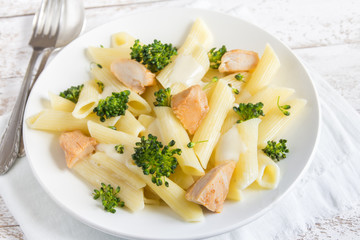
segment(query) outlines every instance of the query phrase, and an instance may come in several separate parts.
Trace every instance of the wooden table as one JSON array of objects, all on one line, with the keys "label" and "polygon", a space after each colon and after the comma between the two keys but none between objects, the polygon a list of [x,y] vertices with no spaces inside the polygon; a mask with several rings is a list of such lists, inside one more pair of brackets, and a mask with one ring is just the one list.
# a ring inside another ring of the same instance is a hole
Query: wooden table
[{"label": "wooden table", "polygon": [[[276,0],[272,1],[252,0],[232,0],[224,1],[208,0],[191,0],[139,0],[135,1],[127,0],[85,0],[87,24],[87,30],[130,13],[148,9],[169,6],[181,6],[210,9],[226,13],[237,17],[251,16],[248,20],[253,22],[282,40],[286,44],[299,56],[315,69],[352,104],[355,109],[360,113],[360,2],[353,0]],[[27,44],[31,35],[31,26],[33,15],[40,4],[40,0],[0,0],[0,115],[11,111],[17,96],[30,56],[31,49]],[[305,233],[298,235],[298,239],[360,239],[360,204],[329,219],[321,219]],[[24,236],[20,228],[0,197],[0,239],[23,239]]]}]

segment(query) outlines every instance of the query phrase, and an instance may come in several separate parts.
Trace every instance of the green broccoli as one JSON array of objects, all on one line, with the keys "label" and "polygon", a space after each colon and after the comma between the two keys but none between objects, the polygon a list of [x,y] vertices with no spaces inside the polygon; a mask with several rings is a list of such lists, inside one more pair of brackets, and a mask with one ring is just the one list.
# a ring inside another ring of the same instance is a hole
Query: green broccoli
[{"label": "green broccoli", "polygon": [[170,176],[170,174],[174,173],[176,168],[178,164],[175,154],[180,155],[182,150],[177,148],[175,149],[168,149],[176,144],[174,140],[170,141],[168,145],[164,146],[161,142],[157,141],[157,137],[149,134],[147,140],[144,135],[141,137],[141,141],[136,143],[135,152],[132,156],[132,158],[137,166],[142,168],[144,175],[152,174],[152,182],[158,186],[162,185],[164,181],[166,187],[170,186],[169,185],[165,178]]},{"label": "green broccoli", "polygon": [[215,51],[216,49],[217,48],[212,48],[208,53],[208,55],[210,63],[210,68],[217,69],[218,69],[221,63],[221,59],[222,57],[227,51],[226,47],[223,45],[219,50]]},{"label": "green broccoli", "polygon": [[239,81],[245,82],[244,77],[244,75],[243,75],[239,73],[240,74],[236,74],[235,77],[235,79]]},{"label": "green broccoli", "polygon": [[292,107],[289,105],[284,105],[280,106],[279,102],[280,98],[280,96],[278,96],[277,103],[277,105],[279,109],[285,116],[289,116],[290,114],[291,113],[288,111],[286,111]]},{"label": "green broccoli", "polygon": [[124,145],[120,144],[116,145],[115,148],[116,152],[120,153],[118,154],[123,154],[124,152]]},{"label": "green broccoli", "polygon": [[201,143],[208,142],[208,140],[204,140],[200,141],[194,142],[189,142],[187,145],[188,148],[193,148],[196,144]]},{"label": "green broccoli", "polygon": [[104,85],[103,82],[102,82],[98,80],[96,80],[96,84],[98,85],[99,91],[101,93],[102,93],[104,89]]},{"label": "green broccoli", "polygon": [[177,49],[170,44],[164,44],[160,41],[155,39],[153,43],[146,45],[141,46],[138,39],[136,39],[134,44],[131,48],[131,54],[130,52],[131,59],[134,59],[139,62],[146,66],[151,72],[155,73],[161,70],[171,62],[171,58],[173,55],[177,55]]},{"label": "green broccoli", "polygon": [[100,190],[94,189],[93,197],[95,200],[100,198],[100,200],[101,200],[105,210],[109,212],[114,213],[116,212],[115,207],[124,207],[125,203],[119,199],[116,195],[120,192],[120,188],[119,186],[114,190],[112,186],[110,184],[106,186],[104,183],[101,183],[101,187]]},{"label": "green broccoli", "polygon": [[156,102],[153,103],[155,107],[156,106],[164,106],[171,107],[171,99],[172,95],[171,94],[171,89],[169,88],[165,88],[167,89],[161,89],[158,91],[153,93],[156,98]]},{"label": "green broccoli", "polygon": [[118,129],[114,126],[109,126],[107,127],[113,130],[117,130]]},{"label": "green broccoli", "polygon": [[263,104],[262,102],[259,102],[255,104],[250,103],[246,104],[244,103],[240,103],[238,107],[233,107],[233,110],[239,115],[241,119],[236,122],[239,123],[240,123],[250,119],[257,118],[260,116],[264,116],[264,114],[262,110]]},{"label": "green broccoli", "polygon": [[111,96],[109,96],[105,99],[101,99],[98,104],[98,106],[93,109],[93,112],[98,116],[100,116],[100,121],[104,122],[106,118],[107,119],[118,116],[123,115],[125,115],[125,112],[128,107],[127,102],[128,104],[128,97],[130,94],[130,90],[126,90],[119,93],[113,92]]},{"label": "green broccoli", "polygon": [[73,102],[73,103],[77,103],[78,101],[79,96],[81,91],[84,86],[83,83],[82,85],[74,86],[71,87],[60,93],[59,96],[60,96]]},{"label": "green broccoli", "polygon": [[276,162],[280,161],[282,159],[286,158],[286,153],[289,153],[289,150],[286,145],[287,140],[283,139],[280,139],[278,144],[276,141],[269,141],[267,142],[267,146],[263,149],[262,149],[264,153]]},{"label": "green broccoli", "polygon": [[233,93],[235,94],[239,94],[240,91],[237,89],[231,86],[233,85],[229,83],[228,86],[231,88]]}]

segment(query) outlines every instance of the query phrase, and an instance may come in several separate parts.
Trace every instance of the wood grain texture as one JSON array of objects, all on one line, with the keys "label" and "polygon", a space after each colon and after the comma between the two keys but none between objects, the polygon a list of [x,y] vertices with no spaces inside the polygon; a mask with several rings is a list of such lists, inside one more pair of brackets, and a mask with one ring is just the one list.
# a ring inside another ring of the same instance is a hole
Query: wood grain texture
[{"label": "wood grain texture", "polygon": [[[128,14],[163,7],[175,7],[180,6],[210,9],[246,19],[273,34],[294,50],[296,54],[316,70],[335,88],[360,112],[360,11],[360,1],[352,0],[285,0],[266,1],[262,0],[228,0],[224,1],[210,0],[136,0],[83,0],[86,8],[87,31],[102,24]],[[27,44],[30,38],[33,14],[42,0],[0,0],[0,115],[10,112],[13,106],[31,54],[31,49]],[[309,227],[307,232],[298,234],[298,240],[323,239],[360,239],[360,204],[331,218],[319,219],[315,225]],[[0,197],[0,239],[25,239],[22,231]]]}]

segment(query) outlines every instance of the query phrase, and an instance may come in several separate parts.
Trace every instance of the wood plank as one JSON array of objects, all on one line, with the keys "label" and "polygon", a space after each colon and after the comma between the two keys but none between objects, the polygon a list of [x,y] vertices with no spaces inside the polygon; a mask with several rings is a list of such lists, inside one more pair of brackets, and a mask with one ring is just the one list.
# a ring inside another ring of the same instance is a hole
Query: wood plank
[{"label": "wood plank", "polygon": [[353,107],[359,112],[360,112],[360,60],[360,43],[355,44],[348,44],[332,46],[312,48],[294,50],[296,54],[300,57],[328,81],[344,98],[348,100]]},{"label": "wood plank", "polygon": [[360,233],[360,206],[359,204],[352,208],[339,214],[332,218],[323,219],[319,221],[313,226],[309,228],[306,232],[299,235],[298,238],[300,240],[327,239],[331,240],[340,239],[359,239]]},{"label": "wood plank", "polygon": [[7,208],[4,201],[3,200],[1,196],[0,197],[0,228],[12,226],[16,226],[18,225],[16,221],[11,214]]},{"label": "wood plank", "polygon": [[[0,0],[0,17],[9,17],[26,15],[30,15],[35,13],[41,4],[41,0],[10,0],[12,1],[6,0]],[[134,5],[148,3],[163,1],[173,1],[171,0],[84,0],[84,7],[87,8],[110,7],[111,6]]]},{"label": "wood plank", "polygon": [[[351,0],[343,0],[340,6],[337,0],[326,1],[326,6],[323,1],[283,0],[266,1],[258,0],[246,0],[239,2],[236,0],[223,1],[211,0],[204,2],[199,0],[195,1],[183,0],[180,1],[168,0],[164,3],[157,3],[151,4],[154,8],[166,6],[178,6],[197,7],[212,10],[217,10],[238,17],[242,17],[272,33],[293,48],[299,48],[349,43],[360,42],[360,33],[357,26],[360,26],[360,15],[357,13],[360,8],[360,2]],[[139,0],[135,2],[147,4],[129,4],[134,1],[126,0],[85,0],[84,2],[89,11],[96,11],[97,14],[90,13],[91,16],[95,16],[100,21],[95,26],[114,18],[121,16],[122,9],[127,8],[127,14],[136,9],[146,9],[149,4],[146,2],[158,0]],[[33,14],[38,5],[40,0],[32,0],[31,2],[26,0],[0,0],[0,16],[7,17]],[[0,25],[4,25],[0,21]]]},{"label": "wood plank", "polygon": [[13,240],[22,240],[24,239],[24,235],[19,226],[16,226],[12,227],[0,227],[0,239]]}]

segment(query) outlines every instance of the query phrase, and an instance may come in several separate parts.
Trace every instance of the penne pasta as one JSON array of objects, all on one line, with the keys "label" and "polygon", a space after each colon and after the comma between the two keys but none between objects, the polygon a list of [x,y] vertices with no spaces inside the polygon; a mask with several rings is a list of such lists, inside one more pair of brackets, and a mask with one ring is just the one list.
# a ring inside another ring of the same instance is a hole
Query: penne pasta
[{"label": "penne pasta", "polygon": [[100,96],[100,95],[97,84],[94,80],[92,80],[85,83],[83,88],[80,93],[78,101],[72,113],[74,117],[79,119],[84,118],[94,111],[92,110],[97,106]]},{"label": "penne pasta", "polygon": [[145,127],[133,116],[131,112],[127,110],[123,116],[120,116],[119,120],[116,122],[115,126],[118,131],[121,131],[137,137],[139,134],[145,130]]},{"label": "penne pasta", "polygon": [[277,187],[279,182],[280,176],[280,169],[276,163],[265,154],[262,150],[258,150],[258,165],[259,169],[258,176],[256,181],[261,187],[269,189],[273,189]]},{"label": "penne pasta", "polygon": [[82,177],[94,187],[96,188],[100,188],[102,183],[107,184],[105,185],[111,184],[115,189],[118,185],[121,189],[118,195],[121,200],[125,202],[125,206],[134,212],[144,209],[144,202],[143,189],[136,189],[132,187],[122,180],[117,177],[116,176],[113,171],[106,170],[98,166],[98,165],[91,161],[92,155],[88,158],[80,161],[73,166],[72,170]]},{"label": "penne pasta", "polygon": [[264,114],[266,115],[267,111],[268,113],[270,109],[277,107],[277,98],[280,97],[282,98],[279,98],[283,101],[287,100],[295,91],[294,89],[290,88],[281,87],[277,87],[271,86],[273,87],[266,87],[261,90],[243,102],[246,103],[251,103],[256,104],[254,103],[262,102],[264,106],[263,107],[262,109]]},{"label": "penne pasta", "polygon": [[[103,96],[109,94],[107,95],[111,95],[111,92],[115,91],[116,92],[120,92],[126,90],[130,90],[121,83],[115,77],[110,71],[110,70],[102,68],[102,69],[96,67],[91,69],[91,72],[94,77],[104,83],[105,87]],[[151,112],[151,108],[149,104],[142,97],[136,93],[132,91],[131,90],[131,94],[129,96],[129,100],[128,104],[129,110],[135,116],[137,116],[141,114],[146,114]],[[109,90],[106,89],[108,88]]]},{"label": "penne pasta", "polygon": [[136,145],[134,144],[140,140],[139,138],[123,132],[114,130],[92,121],[88,121],[87,124],[90,135],[97,140],[97,142],[101,143],[112,144],[122,144],[127,147],[131,148]]},{"label": "penne pasta", "polygon": [[232,177],[231,179],[230,188],[238,188],[239,190],[243,190],[251,184],[257,179],[258,175],[257,145],[258,135],[258,130],[259,124],[262,120],[255,118],[240,123],[236,125],[242,139],[246,146],[246,151],[242,152],[240,155]]},{"label": "penne pasta", "polygon": [[[125,47],[107,48],[95,47],[88,47],[87,52],[91,61],[96,64],[100,64],[102,68],[110,69],[110,66],[113,61],[121,59],[129,59],[131,50],[132,49]],[[94,66],[94,68],[98,68],[96,67]]]},{"label": "penne pasta", "polygon": [[265,48],[264,52],[257,66],[252,74],[250,79],[248,83],[246,85],[246,89],[249,93],[253,95],[254,94],[259,90],[269,84],[273,77],[280,67],[280,62],[274,51],[268,43]]},{"label": "penne pasta", "polygon": [[209,68],[208,52],[213,40],[212,34],[202,20],[197,19],[193,25],[183,45],[178,51],[178,55],[173,57],[172,62],[163,69],[157,76],[158,80],[164,88],[170,87],[173,95],[195,84],[202,84],[201,80]]},{"label": "penne pasta", "polygon": [[125,162],[118,161],[108,156],[106,153],[102,152],[97,152],[91,156],[90,159],[91,162],[99,167],[100,167],[107,171],[112,172],[114,173],[112,174],[108,174],[111,176],[115,175],[114,176],[124,181],[129,185],[136,189],[140,189],[145,187],[145,183],[142,179],[138,177],[126,167]]},{"label": "penne pasta", "polygon": [[203,220],[203,213],[201,207],[198,205],[185,199],[185,191],[171,180],[167,178],[165,179],[169,184],[168,188],[164,185],[158,186],[152,182],[150,175],[144,175],[141,169],[128,160],[127,165],[130,170],[134,172],[137,176],[141,177],[152,190],[169,206],[172,210],[178,214],[185,220],[189,222],[195,222]]},{"label": "penne pasta", "polygon": [[111,39],[111,47],[114,48],[121,48],[129,50],[129,54],[131,50],[130,48],[134,45],[135,39],[134,37],[125,32],[120,32],[118,33],[112,34]]},{"label": "penne pasta", "polygon": [[195,133],[192,140],[194,142],[207,140],[207,142],[195,145],[194,150],[203,168],[206,170],[209,159],[216,144],[220,136],[221,127],[227,115],[231,108],[234,101],[234,97],[231,90],[232,89],[227,86],[226,82],[220,79],[216,84],[213,95],[209,103],[210,110],[202,121],[199,127]]},{"label": "penne pasta", "polygon": [[71,101],[53,93],[49,92],[50,104],[52,109],[55,110],[67,112],[71,112],[73,111],[75,107],[75,103],[71,102]]},{"label": "penne pasta", "polygon": [[171,174],[169,178],[182,188],[185,190],[189,188],[194,182],[194,180],[192,176],[184,173],[181,168],[182,167],[177,167],[174,174]]},{"label": "penne pasta", "polygon": [[176,141],[174,147],[182,150],[181,155],[177,157],[180,166],[183,172],[190,175],[199,176],[204,175],[204,171],[199,162],[197,158],[193,149],[186,146],[191,141],[186,131],[180,122],[173,113],[171,108],[167,107],[155,107],[154,109],[160,128],[161,137],[165,144],[169,143],[172,140]]},{"label": "penne pasta", "polygon": [[267,145],[267,141],[275,139],[281,130],[282,130],[294,119],[295,119],[299,111],[305,106],[307,101],[303,99],[294,99],[284,103],[292,107],[288,110],[291,114],[289,116],[285,116],[277,107],[273,108],[263,119],[259,126],[259,137],[258,142],[259,148],[263,148]]}]

